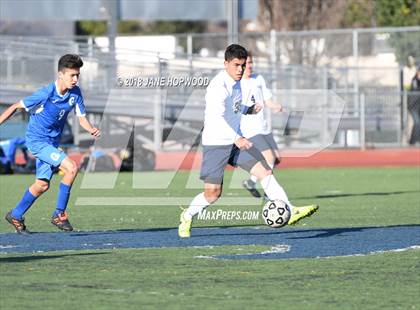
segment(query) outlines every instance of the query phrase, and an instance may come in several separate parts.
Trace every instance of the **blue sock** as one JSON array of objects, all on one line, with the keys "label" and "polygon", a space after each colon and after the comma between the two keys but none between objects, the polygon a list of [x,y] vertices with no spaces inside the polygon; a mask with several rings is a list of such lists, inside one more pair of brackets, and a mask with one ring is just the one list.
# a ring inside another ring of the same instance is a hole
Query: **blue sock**
[{"label": "blue sock", "polygon": [[35,201],[37,198],[30,193],[29,189],[27,189],[24,194],[21,200],[20,201],[12,211],[12,217],[19,220],[22,220],[23,216]]},{"label": "blue sock", "polygon": [[71,185],[63,184],[65,183],[60,183],[58,195],[57,200],[57,204],[55,212],[54,211],[53,216],[55,216],[65,211],[66,210],[70,195],[71,187]]}]

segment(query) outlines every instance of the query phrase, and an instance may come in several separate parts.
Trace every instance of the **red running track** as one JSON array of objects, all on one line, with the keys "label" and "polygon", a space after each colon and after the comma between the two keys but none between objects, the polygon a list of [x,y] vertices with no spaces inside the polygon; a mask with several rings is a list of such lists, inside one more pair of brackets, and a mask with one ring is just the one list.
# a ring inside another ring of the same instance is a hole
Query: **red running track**
[{"label": "red running track", "polygon": [[[420,148],[409,148],[405,149],[383,149],[361,150],[325,150],[311,155],[310,151],[287,151],[281,152],[282,158],[279,167],[286,168],[324,167],[329,167],[384,166],[420,166]],[[201,164],[201,152],[162,152],[157,153],[156,164],[156,170],[171,170],[179,168],[184,170],[195,169],[199,169]]]},{"label": "red running track", "polygon": [[[357,150],[326,150],[313,154],[308,151],[287,151],[281,152],[282,158],[281,162],[278,166],[282,168],[330,167],[363,167],[368,166],[372,167],[377,166],[420,166],[420,148],[407,148],[405,149],[387,149]],[[156,155],[156,170],[174,170],[179,169],[183,170],[200,169],[202,155],[201,152],[158,152]],[[70,153],[69,157],[79,163],[81,158],[81,153]],[[23,164],[23,157],[18,155],[17,162]]]}]

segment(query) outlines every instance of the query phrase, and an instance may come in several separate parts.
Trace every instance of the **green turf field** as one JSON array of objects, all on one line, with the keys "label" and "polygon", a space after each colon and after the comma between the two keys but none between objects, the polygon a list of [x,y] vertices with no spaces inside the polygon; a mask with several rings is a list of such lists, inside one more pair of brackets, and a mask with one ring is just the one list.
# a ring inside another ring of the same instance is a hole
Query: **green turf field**
[{"label": "green turf field", "polygon": [[[353,309],[418,309],[420,304],[420,250],[392,252],[362,256],[280,260],[222,260],[198,258],[218,254],[256,253],[267,250],[269,246],[256,245],[252,246],[229,246],[202,248],[174,248],[74,251],[24,254],[0,254],[0,309],[115,309],[120,307],[127,309],[219,309],[223,307],[227,309]],[[350,168],[277,170],[276,174],[295,205],[317,203],[322,207],[315,216],[298,224],[295,228],[362,227],[420,224],[420,169],[413,167],[400,168]],[[175,204],[166,206],[88,205],[86,199],[159,197],[191,198],[199,189],[184,189],[190,177],[189,173],[178,173],[167,189],[132,189],[132,174],[119,174],[115,189],[79,189],[83,176],[79,176],[72,193],[69,210],[71,222],[79,230],[114,230],[177,227],[180,210]],[[55,177],[50,191],[37,201],[26,216],[27,226],[34,231],[56,231],[48,221],[54,206],[59,178]],[[1,216],[16,204],[24,190],[33,181],[33,176],[0,176]],[[221,221],[197,221],[194,226],[248,226],[261,225],[262,220],[250,221],[225,220]],[[260,203],[257,199],[254,204],[239,206],[219,206],[227,210],[260,210]],[[169,173],[149,173],[143,177],[149,181],[159,183],[169,177]],[[249,197],[248,193],[239,188],[225,190],[224,197]],[[12,228],[2,219],[0,223],[0,232],[13,232]],[[225,184],[229,184],[231,173],[226,174]]]}]

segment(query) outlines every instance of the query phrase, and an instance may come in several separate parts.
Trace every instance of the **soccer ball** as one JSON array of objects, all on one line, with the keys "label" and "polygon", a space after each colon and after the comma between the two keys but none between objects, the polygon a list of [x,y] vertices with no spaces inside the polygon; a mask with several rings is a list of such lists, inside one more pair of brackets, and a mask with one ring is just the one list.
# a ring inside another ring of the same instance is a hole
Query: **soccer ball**
[{"label": "soccer ball", "polygon": [[285,226],[288,222],[291,216],[290,208],[286,203],[280,200],[276,200],[274,201],[269,201],[264,204],[262,215],[265,223],[270,227],[277,228]]}]

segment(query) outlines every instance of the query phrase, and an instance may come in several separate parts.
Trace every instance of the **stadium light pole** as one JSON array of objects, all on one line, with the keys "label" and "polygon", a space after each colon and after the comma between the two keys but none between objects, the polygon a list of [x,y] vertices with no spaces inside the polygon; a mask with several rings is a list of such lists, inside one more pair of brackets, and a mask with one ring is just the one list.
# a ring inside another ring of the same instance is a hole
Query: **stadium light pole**
[{"label": "stadium light pole", "polygon": [[117,33],[118,21],[119,17],[118,10],[119,4],[119,0],[102,0],[101,12],[104,16],[106,20],[107,24],[107,34],[109,42],[108,48],[111,53],[115,52],[115,40]]},{"label": "stadium light pole", "polygon": [[114,83],[117,69],[116,68],[115,45],[115,41],[117,34],[117,30],[119,17],[119,6],[120,0],[102,0],[101,12],[106,20],[107,26],[108,47],[109,51],[109,64],[106,64],[110,67],[108,80],[108,87],[112,87],[113,83]]},{"label": "stadium light pole", "polygon": [[227,0],[227,13],[228,32],[229,44],[236,43],[238,43],[239,31],[239,0]]}]

